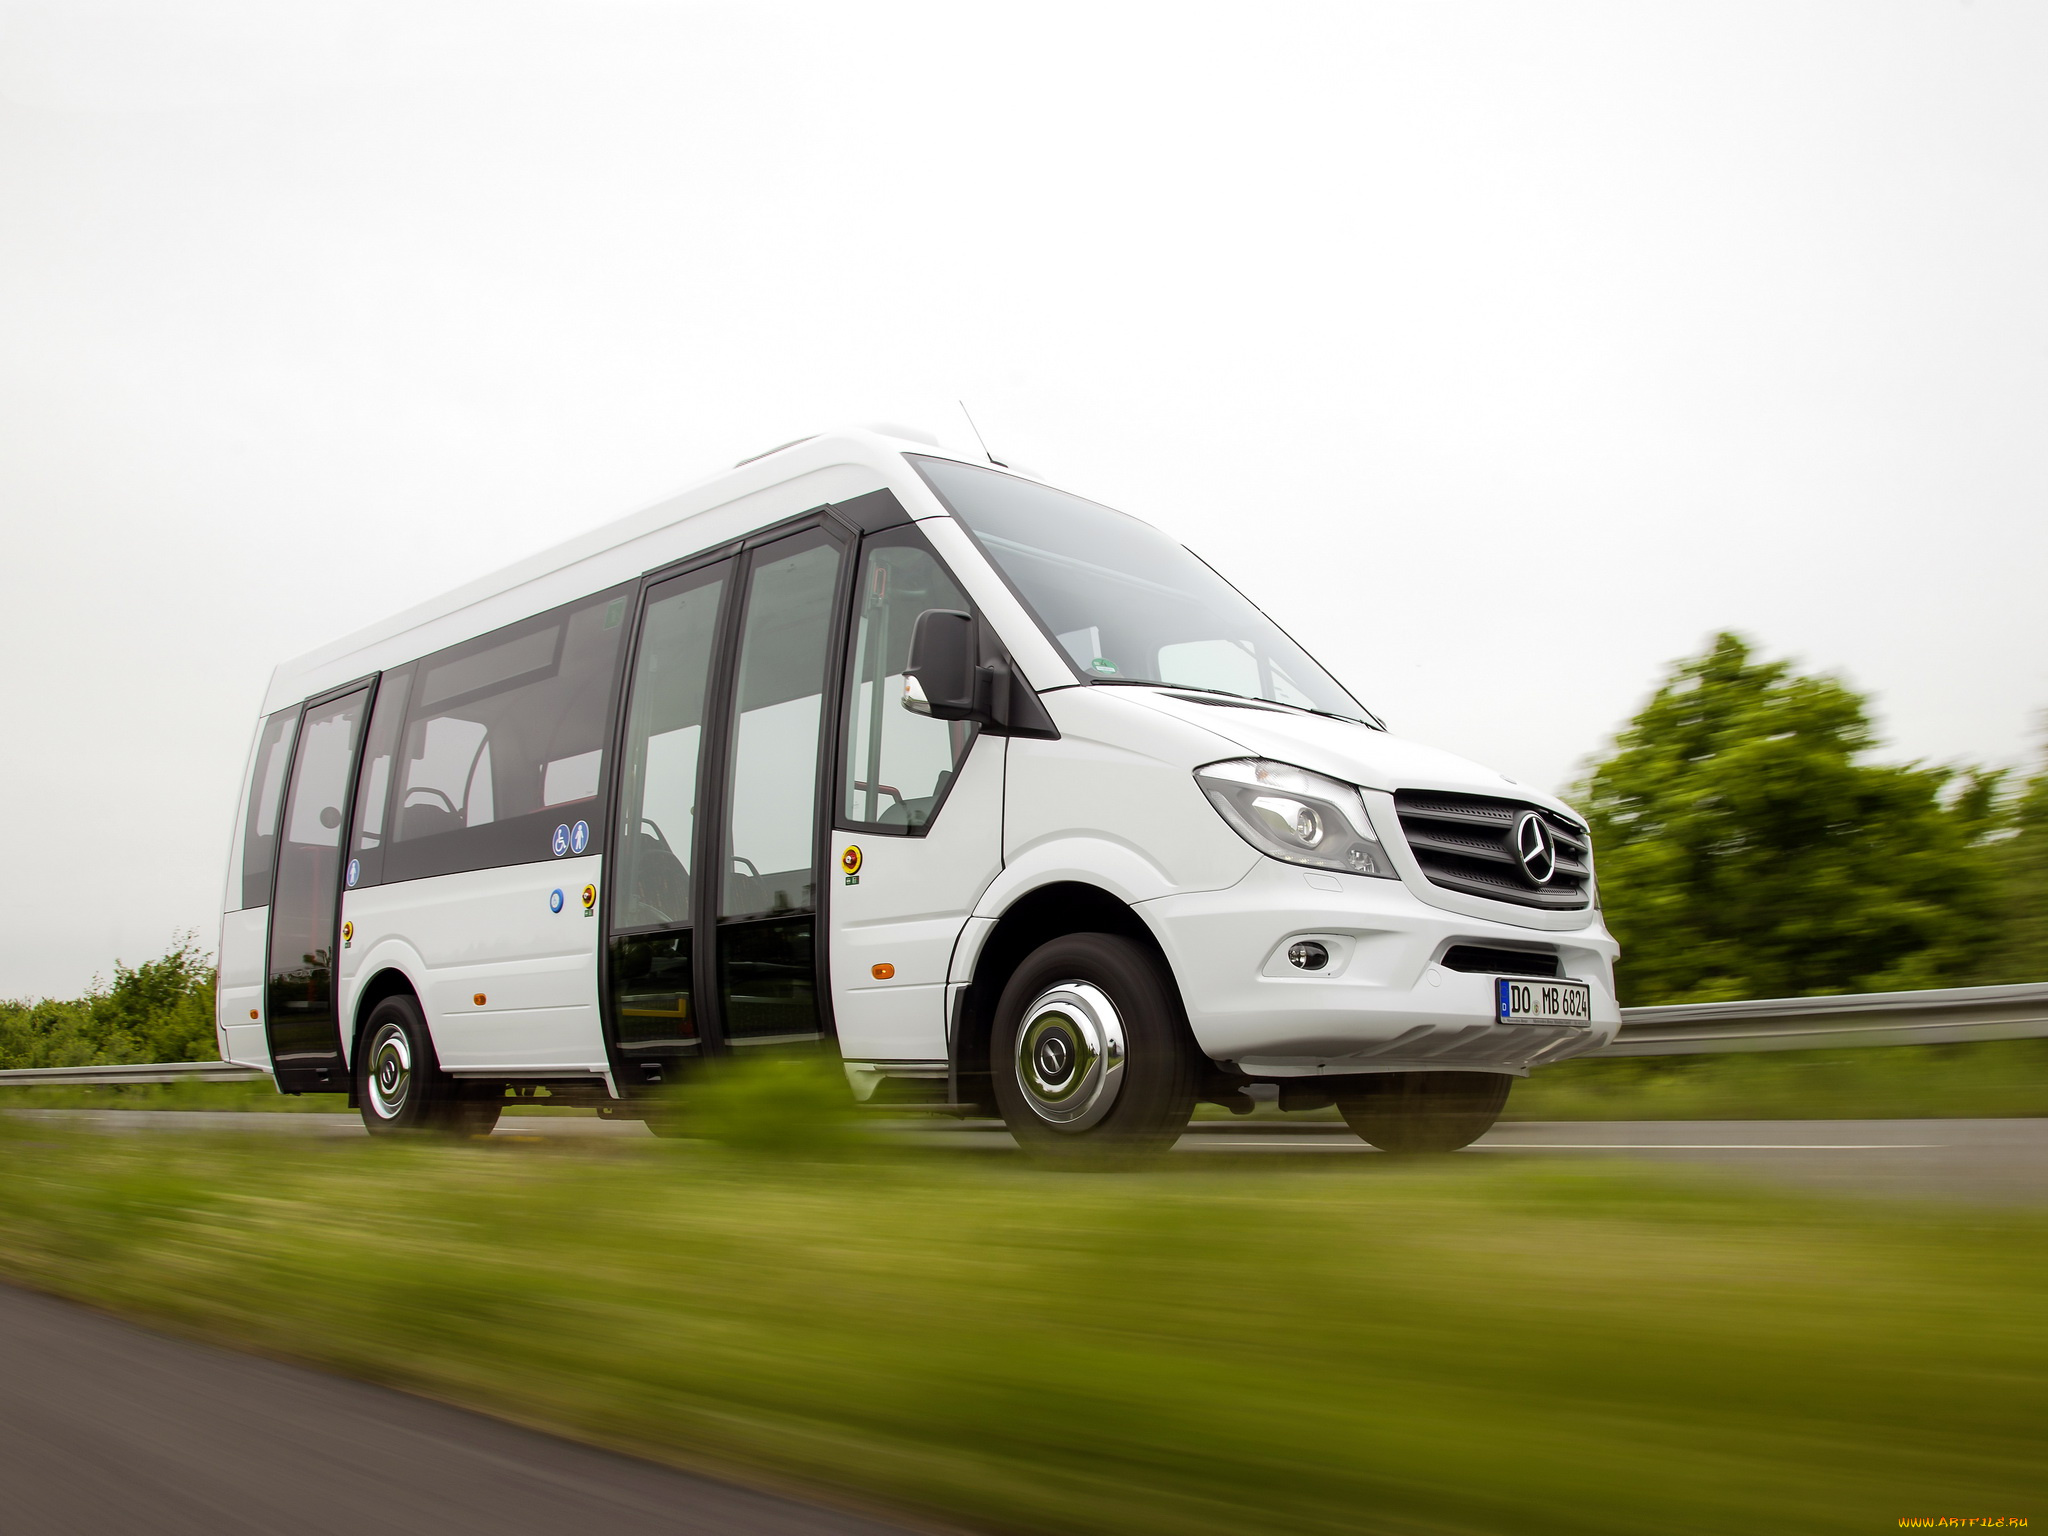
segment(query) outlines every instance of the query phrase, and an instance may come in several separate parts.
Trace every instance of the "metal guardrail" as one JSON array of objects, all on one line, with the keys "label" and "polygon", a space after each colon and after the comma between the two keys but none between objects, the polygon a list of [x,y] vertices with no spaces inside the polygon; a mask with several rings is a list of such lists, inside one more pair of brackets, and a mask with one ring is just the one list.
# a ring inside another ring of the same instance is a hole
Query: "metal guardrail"
[{"label": "metal guardrail", "polygon": [[2013,985],[1626,1008],[1618,1039],[1593,1055],[1612,1057],[1953,1043],[1999,1039],[2048,1037],[2048,982]]},{"label": "metal guardrail", "polygon": [[221,1061],[149,1063],[34,1069],[0,1069],[0,1086],[11,1085],[59,1086],[70,1084],[86,1086],[169,1083],[190,1081],[227,1082],[265,1079],[270,1075],[261,1070]]},{"label": "metal guardrail", "polygon": [[[1617,1057],[1947,1043],[2000,1039],[2048,1037],[2048,982],[2014,985],[1627,1008],[1617,1040],[1591,1055]],[[0,1069],[0,1085],[123,1085],[190,1081],[225,1082],[267,1079],[264,1071],[225,1062],[210,1061],[37,1069]]]}]

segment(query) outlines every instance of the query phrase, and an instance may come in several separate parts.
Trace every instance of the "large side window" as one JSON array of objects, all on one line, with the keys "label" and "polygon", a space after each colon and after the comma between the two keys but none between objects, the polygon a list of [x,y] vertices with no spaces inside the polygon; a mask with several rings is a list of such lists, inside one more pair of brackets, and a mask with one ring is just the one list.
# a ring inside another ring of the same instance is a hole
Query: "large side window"
[{"label": "large side window", "polygon": [[285,776],[292,747],[293,729],[300,712],[297,706],[271,714],[263,723],[252,765],[250,783],[245,787],[241,826],[236,830],[239,877],[232,890],[242,909],[267,906],[271,901],[279,816],[282,804]]},{"label": "large side window", "polygon": [[627,589],[619,589],[552,611],[418,662],[384,815],[383,880],[391,881],[542,860],[563,853],[586,853],[603,818],[605,736],[628,604]]},{"label": "large side window", "polygon": [[865,540],[849,664],[844,760],[840,773],[841,824],[903,834],[919,832],[933,817],[972,741],[975,727],[912,713],[903,707],[904,675],[912,633],[918,617],[929,609],[972,611],[970,603],[915,530],[904,527]]}]

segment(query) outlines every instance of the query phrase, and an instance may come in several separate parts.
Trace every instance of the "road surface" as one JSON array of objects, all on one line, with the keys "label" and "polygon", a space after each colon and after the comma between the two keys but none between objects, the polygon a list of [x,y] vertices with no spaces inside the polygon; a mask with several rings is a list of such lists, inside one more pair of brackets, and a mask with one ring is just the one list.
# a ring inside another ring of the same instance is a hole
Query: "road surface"
[{"label": "road surface", "polygon": [[0,1285],[0,1530],[25,1536],[365,1536],[538,1536],[599,1531],[634,1536],[901,1536],[905,1528],[738,1488],[521,1429],[492,1419],[351,1380],[160,1335],[75,1305]]},{"label": "road surface", "polygon": [[[1546,1159],[1609,1157],[1705,1165],[1804,1188],[1905,1198],[2048,1204],[2048,1119],[1575,1122],[1504,1122],[1463,1154]],[[1189,1156],[1379,1157],[1334,1119],[1265,1117],[1196,1123],[1179,1146]],[[121,1131],[217,1131],[354,1137],[365,1134],[355,1114],[77,1110],[9,1110]],[[1007,1153],[1015,1146],[997,1123],[926,1119],[878,1122],[878,1129],[936,1147]],[[642,1124],[563,1115],[506,1115],[496,1130],[497,1137],[647,1137]]]}]

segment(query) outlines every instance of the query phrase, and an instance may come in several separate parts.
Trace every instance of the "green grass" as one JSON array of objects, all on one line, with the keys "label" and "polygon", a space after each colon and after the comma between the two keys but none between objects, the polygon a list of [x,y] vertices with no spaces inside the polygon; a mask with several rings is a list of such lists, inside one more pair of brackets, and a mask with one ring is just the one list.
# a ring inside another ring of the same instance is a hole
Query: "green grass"
[{"label": "green grass", "polygon": [[1606,1163],[1188,1158],[1147,1173],[1045,1173],[1010,1156],[836,1151],[810,1129],[779,1153],[692,1142],[430,1143],[106,1135],[0,1115],[0,1275],[177,1329],[336,1368],[579,1437],[760,1482],[818,1488],[995,1531],[1093,1533],[1601,1533],[1868,1532],[1915,1513],[2048,1513],[2040,1428],[2048,1422],[2048,1217],[1819,1201]]}]

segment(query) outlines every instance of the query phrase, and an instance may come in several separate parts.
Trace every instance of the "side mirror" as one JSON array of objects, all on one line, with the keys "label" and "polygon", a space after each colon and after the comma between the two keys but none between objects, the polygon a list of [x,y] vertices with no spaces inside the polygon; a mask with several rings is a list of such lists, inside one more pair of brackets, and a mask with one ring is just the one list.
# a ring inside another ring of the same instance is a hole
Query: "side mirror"
[{"label": "side mirror", "polygon": [[933,609],[920,613],[914,625],[905,673],[904,708],[945,721],[984,718],[986,711],[976,711],[977,650],[974,619],[966,612]]}]

